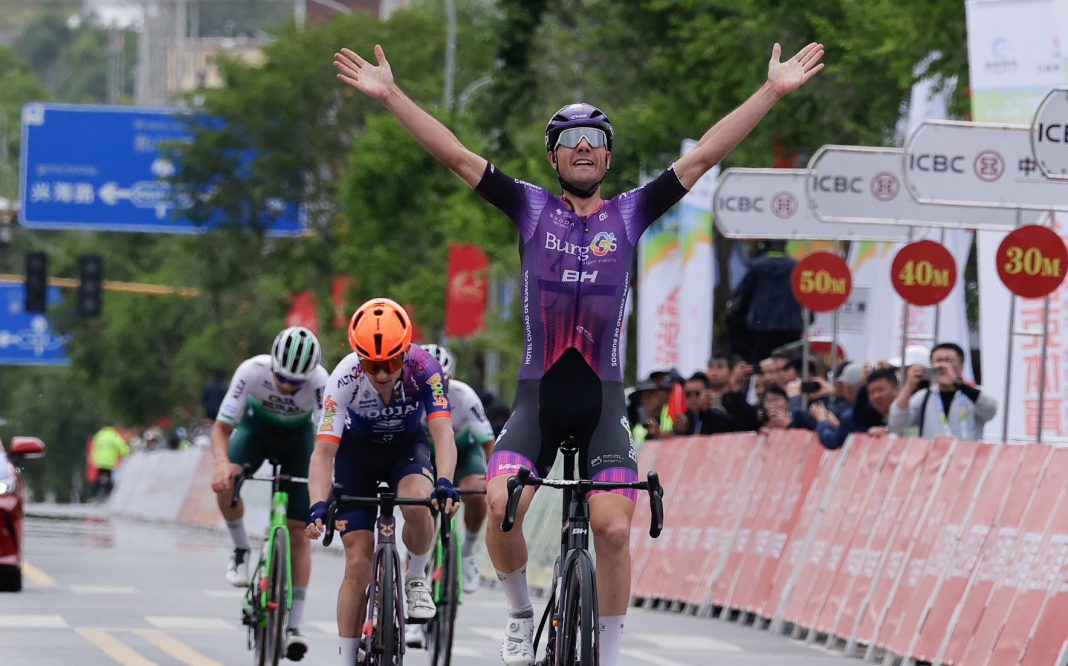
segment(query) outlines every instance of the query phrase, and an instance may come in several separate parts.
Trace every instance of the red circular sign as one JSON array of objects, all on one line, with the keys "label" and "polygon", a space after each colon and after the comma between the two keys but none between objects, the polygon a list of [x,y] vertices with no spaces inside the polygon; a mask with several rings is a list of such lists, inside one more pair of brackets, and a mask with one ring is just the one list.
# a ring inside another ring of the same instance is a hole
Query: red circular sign
[{"label": "red circular sign", "polygon": [[815,312],[827,312],[835,310],[845,303],[852,290],[852,280],[849,268],[845,261],[836,254],[821,251],[809,255],[797,263],[792,275],[791,286],[796,299],[803,306]]},{"label": "red circular sign", "polygon": [[1029,225],[1017,229],[1006,236],[999,247],[996,257],[998,274],[1005,285],[1012,293],[1025,298],[1038,298],[1046,296],[1058,288],[1065,278],[1065,272],[1068,267],[1068,249],[1061,238],[1048,227]]},{"label": "red circular sign", "polygon": [[923,240],[905,246],[898,252],[893,261],[891,269],[891,279],[894,289],[908,304],[919,306],[928,306],[937,304],[946,298],[952,290],[957,280],[957,269],[953,256],[944,246],[933,241]]}]

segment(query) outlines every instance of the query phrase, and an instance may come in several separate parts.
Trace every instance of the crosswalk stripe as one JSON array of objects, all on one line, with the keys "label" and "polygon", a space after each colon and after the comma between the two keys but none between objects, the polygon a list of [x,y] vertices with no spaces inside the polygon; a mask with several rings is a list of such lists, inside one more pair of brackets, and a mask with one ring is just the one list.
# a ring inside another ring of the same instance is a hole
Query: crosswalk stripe
[{"label": "crosswalk stripe", "polygon": [[625,648],[620,650],[621,654],[655,666],[688,666],[680,662],[668,659],[639,650]]},{"label": "crosswalk stripe", "polygon": [[104,653],[123,666],[157,666],[156,662],[149,660],[107,632],[95,629],[76,629],[77,633]]},{"label": "crosswalk stripe", "polygon": [[155,630],[136,630],[137,634],[159,648],[168,655],[189,666],[223,666],[220,662],[216,661],[197,651],[188,645],[162,632]]},{"label": "crosswalk stripe", "polygon": [[470,627],[469,630],[474,633],[491,639],[495,641],[502,641],[504,634],[503,629],[499,628],[483,627]]},{"label": "crosswalk stripe", "polygon": [[159,629],[170,630],[232,630],[234,626],[222,618],[212,617],[160,616],[146,616],[145,620]]},{"label": "crosswalk stripe", "polygon": [[70,590],[75,593],[84,594],[138,594],[136,588],[128,586],[96,585],[70,585]]},{"label": "crosswalk stripe", "polygon": [[16,614],[14,615],[0,615],[0,629],[13,629],[68,628],[68,624],[62,616],[58,615],[44,615]]},{"label": "crosswalk stripe", "polygon": [[23,573],[36,585],[40,587],[44,587],[53,588],[58,587],[58,583],[51,576],[27,561],[23,561],[22,566]]}]

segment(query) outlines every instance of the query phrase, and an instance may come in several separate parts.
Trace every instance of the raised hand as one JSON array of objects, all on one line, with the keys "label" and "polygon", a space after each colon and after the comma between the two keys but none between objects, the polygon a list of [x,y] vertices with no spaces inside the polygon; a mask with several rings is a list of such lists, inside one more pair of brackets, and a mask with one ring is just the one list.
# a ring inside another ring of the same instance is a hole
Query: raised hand
[{"label": "raised hand", "polygon": [[373,65],[351,50],[344,47],[339,53],[334,53],[334,66],[338,71],[337,78],[359,91],[378,101],[384,101],[395,81],[389,64],[380,45],[375,45],[374,51],[378,66]]},{"label": "raised hand", "polygon": [[824,54],[824,48],[822,44],[814,42],[805,46],[794,57],[780,63],[781,47],[779,43],[774,44],[768,68],[768,81],[774,92],[781,97],[797,89],[823,69],[824,64],[820,62]]}]

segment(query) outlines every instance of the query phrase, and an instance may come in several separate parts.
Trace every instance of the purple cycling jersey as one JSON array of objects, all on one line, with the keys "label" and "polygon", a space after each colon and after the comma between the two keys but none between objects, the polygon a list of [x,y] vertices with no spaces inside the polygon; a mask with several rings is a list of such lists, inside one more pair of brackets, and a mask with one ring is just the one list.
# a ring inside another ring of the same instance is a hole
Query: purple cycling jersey
[{"label": "purple cycling jersey", "polygon": [[506,176],[490,164],[475,191],[512,218],[520,233],[522,309],[525,337],[519,380],[539,379],[569,347],[578,351],[602,381],[622,382],[622,361],[619,344],[636,245],[642,233],[687,192],[670,167],[653,181],[603,202],[598,209],[586,217],[575,214],[563,199],[540,187]]}]

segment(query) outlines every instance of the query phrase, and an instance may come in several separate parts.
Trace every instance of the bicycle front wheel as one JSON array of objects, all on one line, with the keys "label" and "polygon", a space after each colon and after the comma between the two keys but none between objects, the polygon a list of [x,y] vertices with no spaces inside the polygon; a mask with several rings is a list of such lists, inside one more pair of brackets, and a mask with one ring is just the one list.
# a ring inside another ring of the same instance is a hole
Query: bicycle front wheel
[{"label": "bicycle front wheel", "polygon": [[565,564],[561,593],[562,619],[557,638],[556,666],[598,666],[599,662],[597,593],[593,562],[587,551],[577,551]]},{"label": "bicycle front wheel", "polygon": [[432,647],[432,666],[450,666],[456,616],[460,590],[459,584],[460,576],[459,566],[460,562],[458,540],[454,534],[448,546],[440,548],[439,561],[435,571],[437,612],[431,623],[429,630]]},{"label": "bicycle front wheel", "polygon": [[396,551],[387,548],[381,553],[377,574],[377,615],[374,627],[373,649],[379,666],[401,666],[403,658],[398,630],[400,614],[397,597]]},{"label": "bicycle front wheel", "polygon": [[267,627],[266,636],[271,664],[277,666],[284,657],[285,651],[285,627],[287,623],[289,586],[287,561],[289,556],[289,534],[285,528],[275,529],[269,581],[269,589],[267,605]]}]

